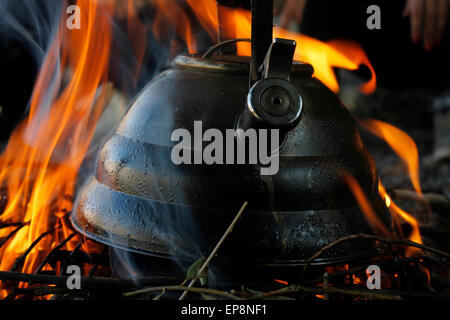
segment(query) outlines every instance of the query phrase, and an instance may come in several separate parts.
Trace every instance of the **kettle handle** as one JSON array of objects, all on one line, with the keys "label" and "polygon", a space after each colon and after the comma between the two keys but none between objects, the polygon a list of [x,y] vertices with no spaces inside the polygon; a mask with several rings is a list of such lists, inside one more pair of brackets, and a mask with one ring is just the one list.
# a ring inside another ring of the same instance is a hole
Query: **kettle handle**
[{"label": "kettle handle", "polygon": [[273,35],[273,0],[251,0],[251,7],[252,18],[251,23],[252,26],[251,31],[251,61],[250,68],[249,87],[251,88],[257,81],[261,80],[261,74],[259,70],[264,61],[264,58],[268,50],[272,43]]},{"label": "kettle handle", "polygon": [[291,69],[296,47],[296,42],[293,40],[283,39],[279,38],[275,38],[272,43],[268,50],[264,59],[264,63],[261,67],[262,77],[263,79],[274,78],[285,79],[283,80],[289,81],[290,79]]}]

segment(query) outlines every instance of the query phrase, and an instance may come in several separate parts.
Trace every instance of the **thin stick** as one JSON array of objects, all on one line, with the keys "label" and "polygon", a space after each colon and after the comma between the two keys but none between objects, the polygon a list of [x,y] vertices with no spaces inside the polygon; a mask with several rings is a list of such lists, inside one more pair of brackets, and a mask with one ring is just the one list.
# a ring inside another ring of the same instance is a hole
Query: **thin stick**
[{"label": "thin stick", "polygon": [[[328,280],[329,280],[341,277],[358,273],[363,271],[367,269],[367,265],[374,263],[368,263],[363,265],[349,269],[348,270],[331,273],[327,275]],[[412,262],[417,262],[418,259],[410,258],[400,258],[392,261],[391,260],[383,261],[376,261],[377,265],[381,267],[387,265],[392,265],[396,261],[407,262],[405,263]],[[319,277],[315,279],[316,280],[308,281],[308,284],[315,284],[322,283],[324,280],[324,276]]]},{"label": "thin stick", "polygon": [[34,273],[37,274],[41,271],[50,259],[54,254],[57,251],[61,248],[77,234],[77,233],[73,232],[75,233],[70,234],[69,237],[68,237],[59,244],[51,251],[50,252],[44,260],[43,260]]},{"label": "thin stick", "polygon": [[53,228],[41,234],[28,248],[15,262],[11,268],[10,271],[14,271],[20,267],[21,265],[25,260],[28,255],[33,249],[43,238],[52,233],[55,229]]},{"label": "thin stick", "polygon": [[4,223],[0,222],[0,229],[11,227],[23,226],[25,224],[21,223]]},{"label": "thin stick", "polygon": [[[169,283],[176,283],[179,279],[168,277],[159,276],[136,279],[124,279],[101,277],[86,277],[82,276],[80,280],[82,288],[99,289],[103,288],[110,289],[127,289],[131,290],[137,287],[137,281],[142,285],[163,285]],[[54,285],[58,287],[66,287],[69,276],[62,276],[38,274],[33,274],[17,272],[0,271],[0,281],[24,282],[32,284],[43,284]]]},{"label": "thin stick", "polygon": [[35,288],[13,288],[11,294],[11,296],[27,295],[38,296],[42,296],[58,294],[69,293],[74,291],[66,288],[56,287],[37,287]]},{"label": "thin stick", "polygon": [[450,295],[443,293],[417,292],[405,291],[376,290],[376,292],[370,290],[352,289],[339,288],[335,287],[323,288],[317,288],[305,287],[298,285],[291,285],[291,286],[270,292],[258,294],[249,298],[243,298],[247,300],[266,299],[270,297],[284,295],[292,293],[305,292],[315,294],[325,294],[323,293],[346,295],[360,297],[364,297],[370,300],[399,300],[414,299],[448,301],[450,301]]},{"label": "thin stick", "polygon": [[[100,258],[99,260],[98,258],[97,260],[89,272],[88,277],[90,277],[94,276],[94,274],[99,266],[101,262]],[[102,250],[101,255],[105,254],[107,250],[107,249],[106,245]]]},{"label": "thin stick", "polygon": [[59,275],[62,276],[65,270],[66,265],[70,262],[73,257],[78,253],[82,245],[83,241],[84,240],[80,240],[75,247],[66,258],[61,261],[61,266],[60,270]]},{"label": "thin stick", "polygon": [[228,292],[213,289],[184,286],[165,286],[161,287],[157,287],[147,288],[131,292],[125,293],[122,296],[129,297],[140,294],[155,292],[159,292],[163,290],[170,291],[179,291],[200,293],[209,294],[226,298],[234,300],[240,300],[242,299]]},{"label": "thin stick", "polygon": [[401,245],[419,248],[425,251],[431,252],[444,257],[450,260],[450,254],[440,250],[421,244],[408,240],[401,240],[386,238],[374,235],[362,234],[355,234],[341,238],[326,246],[321,249],[315,254],[308,259],[303,271],[304,274],[312,262],[319,257],[326,251],[345,241],[349,240],[358,239],[367,239],[376,240],[396,245]]},{"label": "thin stick", "polygon": [[404,189],[393,189],[391,193],[391,194],[394,198],[411,200],[424,203],[429,203],[423,194],[419,194],[416,192],[412,190]]},{"label": "thin stick", "polygon": [[5,237],[4,238],[0,238],[0,248],[14,236],[24,225],[19,225]]},{"label": "thin stick", "polygon": [[[207,294],[225,298],[232,300],[259,300],[289,294],[303,292],[314,294],[337,294],[349,296],[362,297],[372,300],[401,300],[409,298],[415,299],[436,300],[449,300],[449,295],[445,294],[425,293],[418,292],[380,291],[373,292],[368,290],[348,289],[332,287],[324,288],[315,288],[305,287],[298,285],[292,285],[288,287],[273,291],[259,294],[248,297],[240,297],[225,291],[204,288],[190,287],[192,288],[175,285],[173,286],[164,286],[148,288],[121,294],[125,297],[131,297],[136,295],[155,292],[176,291],[188,291],[203,294]],[[40,287],[36,288],[15,289],[15,295],[37,295],[62,294],[73,293],[74,291],[59,287]],[[103,286],[102,288],[92,288],[81,291],[88,292],[100,292],[111,289]]]},{"label": "thin stick", "polygon": [[405,189],[392,189],[391,194],[394,198],[410,200],[418,202],[425,204],[431,204],[450,205],[450,201],[445,195],[437,193],[430,193],[420,194],[413,190]]},{"label": "thin stick", "polygon": [[271,297],[283,295],[293,293],[304,292],[316,294],[322,294],[326,293],[331,294],[337,294],[366,297],[370,299],[385,300],[402,300],[401,296],[373,292],[361,290],[355,290],[338,288],[334,287],[322,288],[311,288],[298,285],[291,285],[291,286],[277,290],[265,293],[262,293],[246,299],[244,300],[256,300],[265,299]]},{"label": "thin stick", "polygon": [[[244,202],[244,203],[234,219],[222,237],[219,241],[214,249],[209,256],[190,283],[189,282],[188,288],[191,288],[195,283],[201,276],[205,270],[208,265],[217,253],[217,252],[228,236],[232,231],[235,225],[244,211],[248,204],[247,200],[246,202]],[[186,296],[188,292],[186,289],[180,297],[179,300],[183,300]]]}]

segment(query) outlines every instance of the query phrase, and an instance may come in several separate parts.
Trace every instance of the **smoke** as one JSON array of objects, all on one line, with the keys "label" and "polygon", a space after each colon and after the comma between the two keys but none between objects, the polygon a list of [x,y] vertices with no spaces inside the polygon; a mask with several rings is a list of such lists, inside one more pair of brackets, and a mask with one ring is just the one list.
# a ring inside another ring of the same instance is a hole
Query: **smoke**
[{"label": "smoke", "polygon": [[[138,8],[123,6],[124,0],[91,0],[99,4],[98,9],[109,15],[108,20],[112,32],[107,83],[97,87],[97,95],[109,85],[112,91],[109,102],[98,123],[90,146],[78,175],[77,186],[86,185],[86,181],[95,174],[96,156],[100,148],[116,129],[130,103],[153,77],[169,67],[173,58],[179,54],[188,52],[188,44],[178,36],[177,26],[173,24],[177,17],[171,15],[172,23],[165,23],[155,10],[153,1],[149,1],[147,6]],[[48,147],[54,162],[65,161],[70,151],[71,127],[65,129],[68,143],[62,142],[53,149],[47,146],[48,142],[44,139],[37,139],[51,113],[56,99],[73,79],[74,73],[69,62],[64,63],[64,49],[67,32],[65,22],[68,16],[66,12],[67,6],[77,2],[54,0],[37,1],[25,0],[0,0],[0,45],[7,48],[12,42],[19,42],[32,58],[39,73],[36,83],[42,80],[39,94],[35,90],[30,96],[27,112],[34,112],[33,117],[29,117],[23,139],[30,145],[38,149],[44,155]],[[147,217],[156,216],[165,228],[176,228],[181,225],[191,230],[195,230],[195,222],[190,218],[189,209],[165,206],[153,207],[145,207]],[[122,277],[140,278],[143,272],[134,255],[126,251],[112,247],[112,267]],[[160,235],[171,252],[183,255],[178,246],[180,242],[189,240],[177,238],[175,229],[171,236]],[[170,127],[173,121],[172,114],[154,111],[148,115],[157,118]],[[160,198],[166,198],[170,202],[166,192],[159,189],[163,181],[152,181],[160,194]],[[165,30],[155,30],[154,25],[157,17]],[[190,247],[190,254],[201,255],[194,243]],[[157,163],[166,162],[169,157],[155,158],[150,161]],[[200,46],[207,47],[209,43],[207,37]],[[174,257],[175,261],[185,268],[185,264]],[[114,235],[110,234],[110,241],[115,243]],[[200,33],[199,38],[203,38],[204,33]],[[170,143],[170,134],[166,141]]]},{"label": "smoke", "polygon": [[16,40],[24,44],[35,60],[38,66],[40,66],[46,54],[48,48],[58,29],[61,16],[61,9],[64,5],[65,1],[54,0],[38,1],[16,0],[0,0],[0,43],[5,45],[12,40]]},{"label": "smoke", "polygon": [[[113,136],[108,139],[97,161],[96,179],[92,183],[92,190],[88,189],[83,192],[88,200],[84,200],[80,207],[86,212],[92,206],[97,205],[97,211],[108,217],[105,222],[109,231],[106,242],[118,244],[123,248],[139,248],[156,255],[168,258],[180,269],[186,269],[191,262],[189,258],[195,257],[200,258],[202,253],[193,239],[189,239],[188,234],[198,234],[195,220],[190,207],[182,204],[187,202],[186,195],[179,192],[179,181],[183,175],[170,159],[172,145],[168,145],[174,121],[173,111],[163,94],[159,96],[143,91],[132,105],[133,111],[128,114]],[[121,249],[111,248],[112,264],[114,270],[120,277],[137,279],[164,271],[161,267],[165,259],[147,260],[137,255]],[[150,123],[154,124],[151,128],[141,127],[138,123]],[[102,184],[113,187],[107,192],[102,192]],[[102,198],[102,204],[94,204],[96,196]],[[96,194],[90,198],[89,194]],[[139,119],[133,118],[138,115]]]},{"label": "smoke", "polygon": [[44,60],[49,48],[58,30],[59,21],[61,17],[60,11],[65,1],[49,0],[50,1],[0,0],[0,54],[1,60],[0,64],[1,72],[0,79],[1,91],[0,103],[2,107],[0,114],[0,138],[5,141],[15,126],[29,110],[29,103],[35,78]]}]

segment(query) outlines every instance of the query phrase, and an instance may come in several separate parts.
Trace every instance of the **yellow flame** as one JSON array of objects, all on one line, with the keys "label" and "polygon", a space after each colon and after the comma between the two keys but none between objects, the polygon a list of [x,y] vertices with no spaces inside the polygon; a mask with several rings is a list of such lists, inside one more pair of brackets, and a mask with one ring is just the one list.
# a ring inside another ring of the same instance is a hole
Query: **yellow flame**
[{"label": "yellow flame", "polygon": [[[32,273],[52,247],[62,231],[64,238],[71,232],[64,217],[70,210],[72,205],[66,196],[73,196],[77,174],[87,150],[97,122],[103,109],[107,91],[97,89],[106,82],[111,38],[110,24],[105,10],[100,10],[97,1],[78,0],[84,28],[70,32],[63,25],[47,55],[38,77],[33,93],[29,116],[13,133],[4,152],[0,158],[0,185],[7,187],[8,199],[6,209],[0,217],[0,222],[29,222],[15,236],[0,248],[0,270],[8,271],[17,259],[40,235],[58,225],[61,229],[45,237],[27,256],[19,272]],[[73,69],[73,74],[68,84],[63,89],[61,78],[52,78],[59,67]],[[0,229],[0,239],[11,232],[10,228]],[[57,83],[57,93],[51,91],[52,80]],[[67,246],[69,250],[73,249],[75,243],[69,242]],[[50,106],[45,103],[50,96],[52,101]],[[0,290],[0,296],[5,297],[6,291]],[[61,66],[57,65],[59,55],[61,59]]]},{"label": "yellow flame", "polygon": [[408,134],[396,127],[383,121],[372,119],[360,121],[361,126],[373,134],[387,142],[394,151],[403,161],[407,166],[409,175],[414,188],[418,194],[422,194],[419,177],[419,156],[417,146],[415,142]]}]

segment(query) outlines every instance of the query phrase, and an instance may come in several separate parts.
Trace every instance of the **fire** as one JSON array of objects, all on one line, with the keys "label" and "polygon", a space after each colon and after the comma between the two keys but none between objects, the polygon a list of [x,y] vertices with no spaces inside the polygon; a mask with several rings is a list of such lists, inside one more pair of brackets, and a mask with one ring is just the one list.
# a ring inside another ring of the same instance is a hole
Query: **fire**
[{"label": "fire", "polygon": [[[413,186],[417,193],[422,194],[419,177],[419,157],[417,147],[413,139],[406,133],[390,124],[377,120],[370,119],[359,122],[364,128],[380,138],[386,141],[407,166],[409,175],[412,182]],[[413,216],[402,209],[396,204],[388,194],[381,181],[379,181],[378,190],[385,202],[386,206],[390,210],[396,229],[402,237],[402,232],[400,226],[401,219],[406,222],[411,226],[412,230],[408,238],[410,240],[417,243],[422,244],[422,238],[420,233],[419,222]],[[352,176],[344,172],[342,174],[344,180],[348,185],[355,197],[359,206],[368,220],[376,231],[380,231],[386,235],[392,234],[377,217],[374,210],[359,184]],[[406,257],[416,255],[420,250],[416,248],[408,247],[405,252]]]},{"label": "fire", "polygon": [[[405,164],[408,169],[408,173],[415,191],[422,196],[419,174],[419,155],[416,143],[414,141],[407,133],[392,125],[379,120],[368,120],[360,121],[360,123],[364,128],[388,143],[389,145]],[[379,182],[379,193],[385,200],[387,205],[398,224],[398,218],[402,219],[412,226],[412,230],[408,240],[422,244],[422,240],[418,221],[410,214],[403,210],[390,198],[381,182]],[[418,252],[419,250],[415,248],[408,248],[406,252],[406,256],[411,256]]]},{"label": "fire", "polygon": [[[313,65],[315,69],[315,76],[335,92],[339,92],[339,85],[334,72],[332,68],[342,68],[350,70],[356,70],[363,64],[370,70],[372,75],[371,79],[360,87],[361,91],[367,94],[372,93],[376,87],[376,77],[375,72],[364,50],[356,43],[346,40],[336,40],[325,42],[303,35],[291,32],[275,26],[274,31],[274,37],[286,38],[295,40],[298,44],[294,58],[299,61],[307,62]],[[224,29],[226,34],[227,38],[251,38],[251,12],[243,9],[234,9],[220,6],[221,15],[220,27]],[[215,0],[186,0],[202,25],[209,33],[213,35],[213,39],[217,41],[217,32],[219,25],[218,10]],[[251,56],[251,48],[249,43],[237,43],[237,53],[242,56]],[[188,47],[193,48],[191,44],[192,36],[186,33],[184,37]],[[177,19],[176,9],[171,9],[170,13],[166,14],[174,19]],[[167,8],[175,8],[177,7],[167,4]],[[180,20],[184,21],[182,15]],[[190,30],[186,28],[186,32]],[[166,1],[170,3],[173,1]]]},{"label": "fire", "polygon": [[157,9],[156,16],[153,26],[153,33],[157,36],[162,35],[161,30],[165,30],[164,24],[168,21],[171,25],[184,40],[188,48],[189,52],[196,52],[197,46],[189,18],[186,13],[181,6],[174,1],[160,0],[151,0]]},{"label": "fire", "polygon": [[369,120],[364,120],[360,121],[361,126],[373,134],[387,142],[390,146],[402,160],[406,164],[411,181],[416,192],[422,195],[422,191],[420,186],[419,173],[419,156],[416,143],[414,141],[408,134],[392,125],[379,120],[371,119]]},{"label": "fire", "polygon": [[[381,182],[380,181],[378,187],[380,195],[384,198],[393,218],[394,216],[394,221],[399,229],[399,218],[400,218],[407,222],[412,228],[411,234],[408,239],[414,242],[421,244],[423,243],[418,222],[413,216],[402,209],[392,201]],[[408,247],[404,255],[408,257],[416,255],[420,250],[419,248]]]},{"label": "fire", "polygon": [[217,39],[217,33],[219,25],[218,24],[218,8],[217,4],[213,1],[207,0],[186,0],[190,7],[194,9],[197,17],[202,26],[208,33],[212,38]]},{"label": "fire", "polygon": [[341,175],[343,180],[345,181],[355,197],[357,201],[359,206],[374,230],[379,233],[380,232],[388,236],[392,234],[383,223],[379,219],[369,200],[361,187],[356,179],[348,173],[342,170]]},{"label": "fire", "polygon": [[[16,233],[12,240],[3,245],[0,251],[0,270],[9,271],[15,262],[36,239],[49,230],[56,229],[43,238],[33,249],[17,271],[32,273],[60,237],[66,238],[72,232],[65,217],[71,209],[77,174],[87,150],[97,122],[102,112],[108,92],[104,85],[107,76],[111,36],[106,10],[100,10],[96,1],[80,0],[76,3],[81,9],[81,18],[84,24],[80,30],[70,31],[62,26],[47,55],[40,72],[33,92],[29,115],[12,135],[6,149],[1,157],[0,185],[7,188],[8,203],[0,219],[2,223],[22,223],[27,224]],[[64,86],[61,71],[67,68],[73,71],[70,81]],[[6,237],[13,228],[0,228],[0,238]],[[66,246],[71,251],[74,247],[74,241],[69,241]],[[6,291],[2,290],[0,296],[4,298]]]}]

